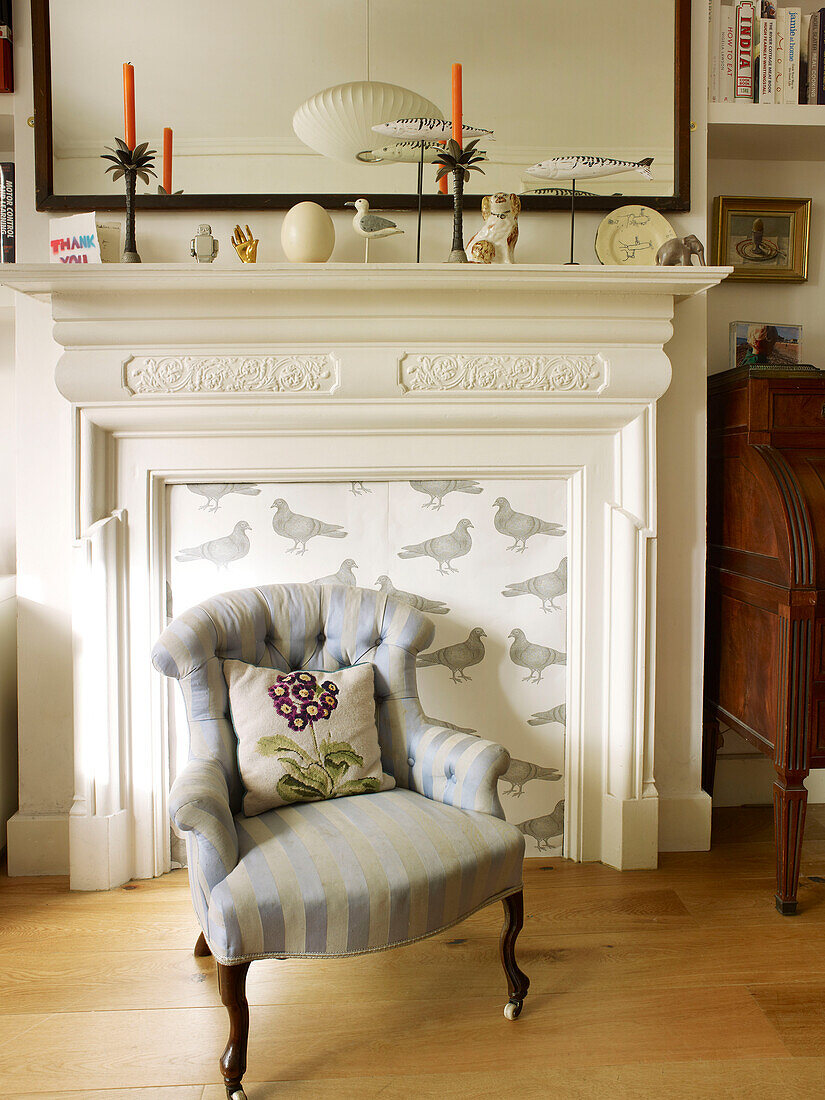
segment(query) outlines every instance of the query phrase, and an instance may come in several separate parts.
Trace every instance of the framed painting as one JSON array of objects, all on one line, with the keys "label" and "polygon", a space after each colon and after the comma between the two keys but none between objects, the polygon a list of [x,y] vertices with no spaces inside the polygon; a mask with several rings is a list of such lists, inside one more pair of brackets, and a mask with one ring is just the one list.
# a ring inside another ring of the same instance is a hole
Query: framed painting
[{"label": "framed painting", "polygon": [[773,198],[721,196],[715,198],[712,264],[733,267],[732,280],[748,280],[802,282],[807,280],[809,228],[811,200],[798,198]]}]

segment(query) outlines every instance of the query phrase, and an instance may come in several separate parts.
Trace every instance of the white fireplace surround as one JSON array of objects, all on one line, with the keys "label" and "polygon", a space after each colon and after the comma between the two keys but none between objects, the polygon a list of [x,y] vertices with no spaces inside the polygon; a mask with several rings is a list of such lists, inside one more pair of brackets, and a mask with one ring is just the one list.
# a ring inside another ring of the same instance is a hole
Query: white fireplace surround
[{"label": "white fireplace surround", "polygon": [[[568,484],[569,556],[565,855],[626,869],[657,865],[658,797],[654,780],[654,691],[656,540],[656,402],[669,386],[672,369],[663,348],[671,336],[674,302],[716,285],[729,270],[521,266],[505,269],[439,265],[338,265],[199,268],[182,265],[110,266],[78,269],[20,265],[1,281],[22,293],[51,300],[54,339],[64,348],[57,370],[57,387],[74,409],[74,565],[75,796],[69,823],[71,886],[93,890],[169,869],[166,685],[150,666],[149,649],[165,623],[166,485],[197,480],[241,482],[410,479],[443,477],[565,478]],[[9,827],[10,863],[34,834],[23,813]]]}]

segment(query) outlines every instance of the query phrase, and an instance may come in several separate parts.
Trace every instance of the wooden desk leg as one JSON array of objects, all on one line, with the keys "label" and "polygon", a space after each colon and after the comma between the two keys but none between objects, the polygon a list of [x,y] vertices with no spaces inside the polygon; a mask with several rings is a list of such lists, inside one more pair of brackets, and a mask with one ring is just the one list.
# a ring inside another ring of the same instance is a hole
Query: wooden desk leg
[{"label": "wooden desk leg", "polygon": [[777,778],[773,788],[777,878],[776,907],[781,914],[789,915],[797,911],[797,895],[807,798],[807,790],[802,782],[808,772],[795,772],[776,766]]}]

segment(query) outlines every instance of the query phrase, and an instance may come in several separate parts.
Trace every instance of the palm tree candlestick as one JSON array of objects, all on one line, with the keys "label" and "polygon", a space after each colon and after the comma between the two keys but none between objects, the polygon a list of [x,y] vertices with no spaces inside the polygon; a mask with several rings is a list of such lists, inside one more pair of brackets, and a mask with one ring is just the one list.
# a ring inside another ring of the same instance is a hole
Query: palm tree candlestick
[{"label": "palm tree candlestick", "polygon": [[136,249],[135,234],[135,202],[136,182],[138,175],[144,183],[149,184],[149,175],[157,177],[153,169],[155,150],[148,150],[148,141],[132,149],[120,138],[115,138],[115,148],[106,147],[108,152],[100,157],[114,163],[106,167],[106,172],[113,172],[112,179],[116,180],[123,176],[125,180],[126,192],[126,222],[124,246],[121,262],[128,263],[140,263],[141,259]]},{"label": "palm tree candlestick", "polygon": [[439,165],[436,177],[436,183],[449,173],[453,173],[453,192],[454,214],[452,247],[448,262],[461,263],[468,263],[463,243],[463,222],[464,184],[469,180],[471,171],[484,172],[477,164],[485,159],[485,153],[475,150],[479,139],[471,140],[464,149],[453,139],[449,139],[445,150],[436,157],[434,163]]}]

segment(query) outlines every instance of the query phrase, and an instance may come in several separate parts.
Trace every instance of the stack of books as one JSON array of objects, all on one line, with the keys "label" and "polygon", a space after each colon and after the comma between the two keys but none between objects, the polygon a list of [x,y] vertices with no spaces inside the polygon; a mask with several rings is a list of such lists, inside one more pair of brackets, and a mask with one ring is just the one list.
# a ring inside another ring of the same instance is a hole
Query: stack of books
[{"label": "stack of books", "polygon": [[825,104],[825,6],[811,15],[804,15],[799,7],[779,7],[770,0],[744,0],[731,4],[709,0],[710,40],[709,92],[711,102],[745,102],[779,104]]}]

